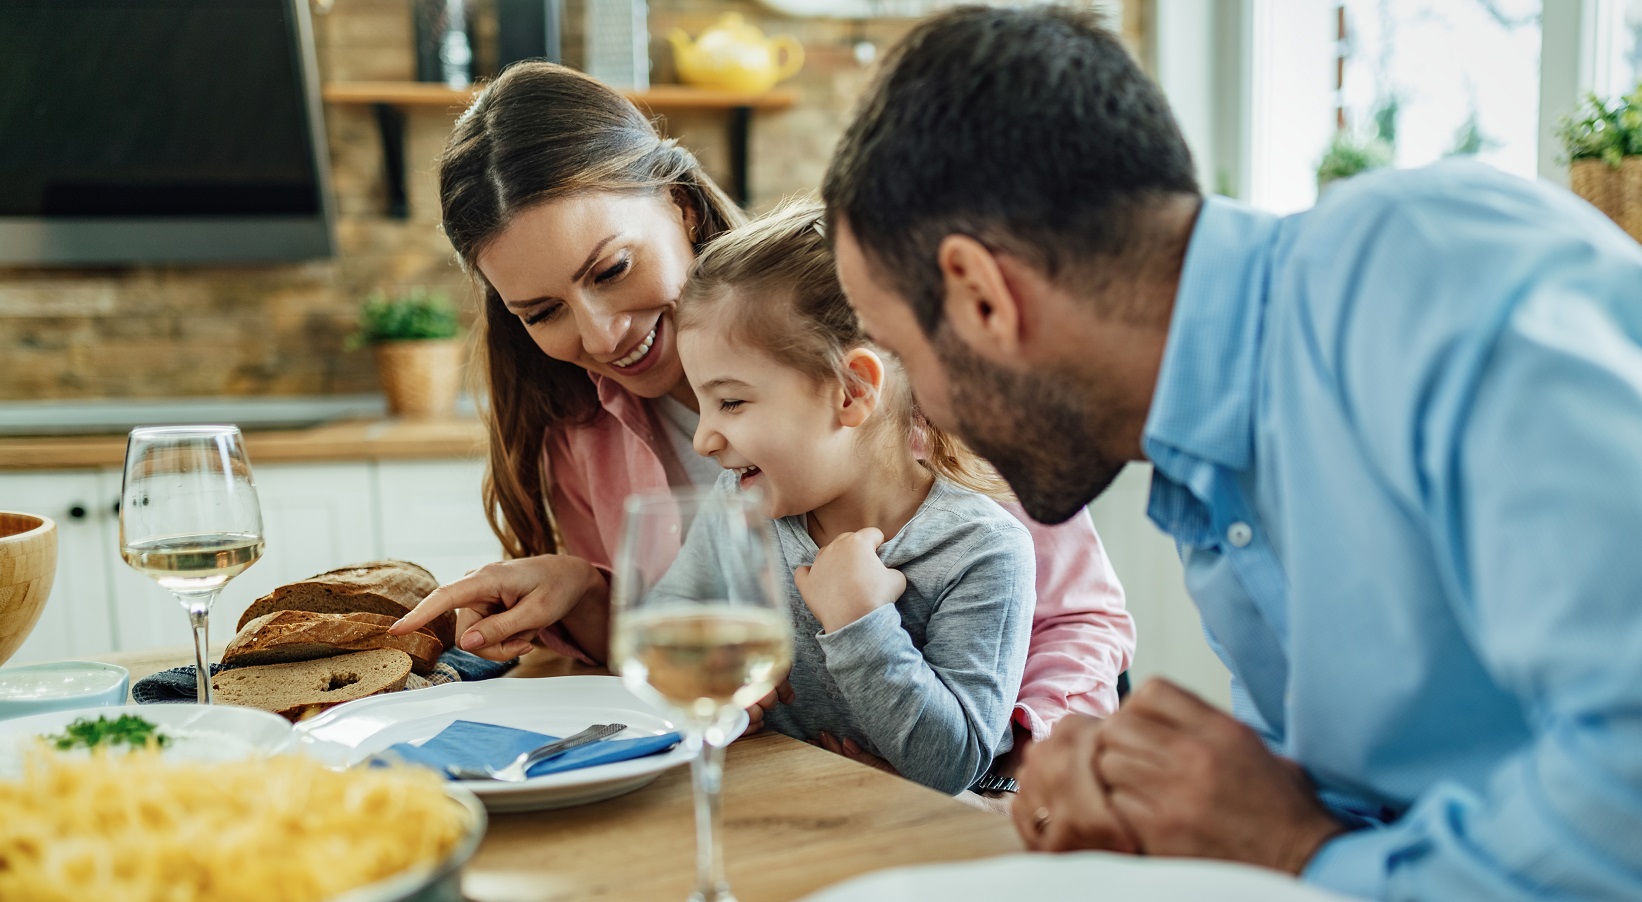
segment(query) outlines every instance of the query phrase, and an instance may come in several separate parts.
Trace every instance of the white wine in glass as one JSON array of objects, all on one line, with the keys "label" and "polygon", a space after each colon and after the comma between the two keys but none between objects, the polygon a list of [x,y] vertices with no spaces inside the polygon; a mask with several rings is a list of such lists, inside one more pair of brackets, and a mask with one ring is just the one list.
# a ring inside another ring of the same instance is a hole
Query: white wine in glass
[{"label": "white wine in glass", "polygon": [[624,526],[612,574],[612,658],[629,689],[678,711],[688,747],[696,753],[692,763],[697,831],[697,887],[690,902],[734,902],[722,866],[720,802],[723,751],[744,708],[769,693],[786,676],[792,660],[791,619],[774,573],[774,539],[758,493],[729,494],[705,490],[682,490],[678,492],[632,496],[626,501]]},{"label": "white wine in glass", "polygon": [[198,702],[212,703],[208,643],[208,613],[222,587],[262,557],[264,542],[259,502],[239,429],[232,426],[182,426],[178,427],[139,427],[129,435],[120,509],[120,550],[125,563],[172,592],[188,613],[195,640]]}]

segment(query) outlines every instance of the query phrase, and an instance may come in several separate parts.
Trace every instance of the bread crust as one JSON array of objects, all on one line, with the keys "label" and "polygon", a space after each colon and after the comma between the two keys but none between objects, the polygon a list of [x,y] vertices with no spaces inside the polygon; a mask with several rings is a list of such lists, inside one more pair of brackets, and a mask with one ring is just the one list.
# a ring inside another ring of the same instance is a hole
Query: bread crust
[{"label": "bread crust", "polygon": [[[438,580],[424,568],[406,561],[384,560],[350,565],[279,587],[250,604],[236,626],[236,631],[242,630],[253,620],[275,612],[289,610],[331,614],[372,613],[399,619],[439,586]],[[439,641],[442,652],[454,648],[456,621],[455,612],[445,612],[426,626]]]},{"label": "bread crust", "polygon": [[379,648],[395,648],[410,655],[414,672],[424,676],[432,671],[442,651],[441,642],[430,632],[421,630],[402,636],[389,635],[388,630],[396,620],[392,617],[366,612],[332,614],[287,610],[267,614],[249,621],[225,648],[221,660],[224,665],[241,666],[296,662]]}]

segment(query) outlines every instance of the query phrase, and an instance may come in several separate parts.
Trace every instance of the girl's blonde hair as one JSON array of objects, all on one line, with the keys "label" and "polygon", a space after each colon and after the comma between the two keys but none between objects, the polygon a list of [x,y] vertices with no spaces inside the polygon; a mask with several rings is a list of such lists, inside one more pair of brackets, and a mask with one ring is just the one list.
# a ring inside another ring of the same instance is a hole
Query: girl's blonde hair
[{"label": "girl's blonde hair", "polygon": [[764,352],[821,385],[841,383],[849,389],[860,381],[844,364],[845,355],[856,348],[868,348],[884,357],[889,376],[883,388],[881,408],[887,415],[880,422],[895,429],[894,438],[904,448],[915,449],[923,465],[933,473],[966,488],[997,498],[1011,498],[1006,484],[989,465],[955,437],[929,422],[915,402],[899,363],[870,342],[849,304],[836,274],[834,256],[824,230],[824,208],[814,201],[796,201],[748,224],[723,233],[700,251],[682,296],[676,320],[680,332],[700,325],[704,317],[729,302],[737,305],[717,320],[729,324],[733,340]]},{"label": "girl's blonde hair", "polygon": [[[588,422],[599,410],[594,386],[583,368],[547,357],[477,269],[477,257],[524,211],[561,198],[592,192],[668,192],[694,216],[698,243],[746,220],[743,214],[705,172],[691,152],[659,134],[650,119],[621,94],[584,73],[552,63],[527,60],[508,67],[457,120],[438,163],[442,229],[482,293],[474,366],[485,378],[489,462],[483,492],[487,517],[510,558],[558,552],[547,500],[549,487],[543,469],[542,443],[545,431]],[[543,247],[544,259],[560,250]]]}]

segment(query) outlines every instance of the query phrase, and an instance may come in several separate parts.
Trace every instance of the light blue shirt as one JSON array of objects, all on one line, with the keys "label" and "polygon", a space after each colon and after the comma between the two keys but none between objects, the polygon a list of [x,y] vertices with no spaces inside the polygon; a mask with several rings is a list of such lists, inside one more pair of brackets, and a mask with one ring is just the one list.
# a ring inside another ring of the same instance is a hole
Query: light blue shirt
[{"label": "light blue shirt", "polygon": [[1367,175],[1335,187],[1314,210],[1281,219],[1215,197],[1206,201],[1190,242],[1143,449],[1155,465],[1149,516],[1175,538],[1211,644],[1232,672],[1234,709],[1276,752],[1305,765],[1331,809],[1360,828],[1325,844],[1304,878],[1347,894],[1385,900],[1642,899],[1642,248],[1568,192],[1506,176],[1477,163],[1444,163],[1427,169]]}]

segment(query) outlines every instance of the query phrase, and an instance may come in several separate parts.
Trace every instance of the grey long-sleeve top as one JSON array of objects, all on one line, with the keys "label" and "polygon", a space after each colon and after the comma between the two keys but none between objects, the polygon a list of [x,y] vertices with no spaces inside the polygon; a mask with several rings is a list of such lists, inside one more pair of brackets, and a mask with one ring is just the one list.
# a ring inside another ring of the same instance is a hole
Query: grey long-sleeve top
[{"label": "grey long-sleeve top", "polygon": [[[952,795],[968,788],[1011,743],[1010,714],[1022,677],[1035,597],[1035,559],[1029,532],[993,500],[938,479],[910,521],[878,549],[883,564],[904,573],[908,588],[897,601],[831,633],[824,633],[795,586],[793,569],[813,563],[818,550],[801,515],[774,520],[778,572],[794,628],[793,703],[779,705],[765,717],[768,727],[795,738],[813,741],[821,731],[856,741],[863,749],[888,761],[905,777]],[[678,563],[664,580],[677,589],[720,582],[704,571],[717,561],[715,524],[702,520],[691,527]],[[718,489],[735,492],[735,473],[727,472]]]}]

